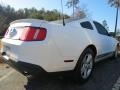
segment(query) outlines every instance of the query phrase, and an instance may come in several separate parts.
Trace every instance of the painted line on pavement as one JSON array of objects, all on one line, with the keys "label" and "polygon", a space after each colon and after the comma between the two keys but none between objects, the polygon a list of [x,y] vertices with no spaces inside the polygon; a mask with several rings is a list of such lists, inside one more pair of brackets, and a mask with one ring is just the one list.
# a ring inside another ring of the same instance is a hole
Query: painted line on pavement
[{"label": "painted line on pavement", "polygon": [[4,76],[0,78],[0,83],[2,81],[11,75],[15,70],[12,70],[9,72]]}]

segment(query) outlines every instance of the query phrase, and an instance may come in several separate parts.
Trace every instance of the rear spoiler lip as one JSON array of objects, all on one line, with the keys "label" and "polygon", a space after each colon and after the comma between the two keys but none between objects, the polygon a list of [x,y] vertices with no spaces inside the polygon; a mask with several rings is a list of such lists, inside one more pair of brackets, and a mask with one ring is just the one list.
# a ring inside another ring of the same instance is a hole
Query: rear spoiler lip
[{"label": "rear spoiler lip", "polygon": [[10,23],[11,28],[12,27],[23,26],[29,26],[40,27],[43,23],[47,23],[48,21],[36,19],[18,19],[20,20],[16,20]]},{"label": "rear spoiler lip", "polygon": [[37,23],[46,22],[48,21],[36,19],[18,19],[20,20],[16,20],[10,23],[10,25],[17,23],[21,23],[22,21],[22,23],[35,22],[36,20]]}]

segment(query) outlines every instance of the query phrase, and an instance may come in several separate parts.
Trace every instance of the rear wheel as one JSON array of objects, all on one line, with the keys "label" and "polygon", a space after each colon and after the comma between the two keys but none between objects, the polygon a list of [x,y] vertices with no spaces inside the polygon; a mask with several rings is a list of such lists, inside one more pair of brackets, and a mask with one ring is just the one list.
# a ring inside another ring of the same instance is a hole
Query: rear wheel
[{"label": "rear wheel", "polygon": [[93,50],[91,48],[87,48],[81,55],[81,58],[80,56],[78,64],[76,68],[76,72],[77,78],[76,79],[82,82],[84,82],[88,80],[91,75],[93,71],[94,61],[94,55],[95,57]]}]

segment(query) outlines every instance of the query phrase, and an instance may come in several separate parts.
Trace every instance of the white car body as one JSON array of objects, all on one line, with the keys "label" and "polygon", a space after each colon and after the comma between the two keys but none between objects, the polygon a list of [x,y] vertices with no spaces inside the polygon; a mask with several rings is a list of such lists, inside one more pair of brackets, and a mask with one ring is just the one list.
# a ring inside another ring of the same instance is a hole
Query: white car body
[{"label": "white car body", "polygon": [[[12,37],[9,37],[10,31],[8,32],[8,36],[6,35],[2,40],[3,47],[1,51],[1,53],[6,52],[8,56],[2,56],[8,60],[11,59],[15,61],[16,62],[20,61],[37,65],[43,68],[45,71],[50,72],[66,71],[70,70],[74,70],[75,67],[81,54],[85,49],[91,45],[95,47],[96,51],[96,57],[95,62],[97,62],[98,61],[97,56],[99,56],[105,54],[109,54],[109,56],[113,54],[111,53],[114,52],[118,43],[113,37],[108,36],[99,34],[92,20],[85,19],[79,20],[75,20],[68,23],[64,26],[61,24],[57,24],[53,22],[49,22],[35,19],[20,19],[22,20],[17,20],[11,23],[9,27],[9,29],[15,28],[16,29],[21,29],[16,27],[20,27],[29,26],[38,27],[42,27],[46,28],[47,32],[47,34],[45,40],[41,41],[34,41],[28,42],[19,40],[19,38],[22,33],[22,28],[21,30],[17,30],[17,34]],[[93,28],[93,30],[91,30],[84,28],[79,24],[86,21],[89,21],[91,24]],[[67,62],[67,60],[74,60],[71,62]]]}]

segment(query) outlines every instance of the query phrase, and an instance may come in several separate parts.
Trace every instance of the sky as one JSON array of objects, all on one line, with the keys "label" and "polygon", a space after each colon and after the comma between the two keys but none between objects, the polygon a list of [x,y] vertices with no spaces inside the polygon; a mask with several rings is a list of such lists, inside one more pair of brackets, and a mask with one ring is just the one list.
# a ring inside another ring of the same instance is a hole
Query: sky
[{"label": "sky", "polygon": [[[89,18],[93,18],[92,19],[97,21],[101,23],[102,23],[103,20],[106,20],[110,29],[110,31],[114,31],[115,22],[116,10],[114,7],[110,7],[109,3],[108,5],[108,0],[80,0],[79,6],[82,8],[88,9],[87,10],[87,11]],[[0,0],[0,3],[4,5],[10,5],[10,6],[15,8],[17,10],[23,8],[30,8],[34,7],[39,10],[39,9],[44,8],[47,10],[58,9],[56,10],[61,11],[61,0]],[[64,12],[65,13],[69,15],[73,14],[72,13],[72,9],[68,9],[65,5],[67,1],[68,0],[63,0]],[[119,11],[118,27],[119,29],[120,27],[120,9]]]}]

